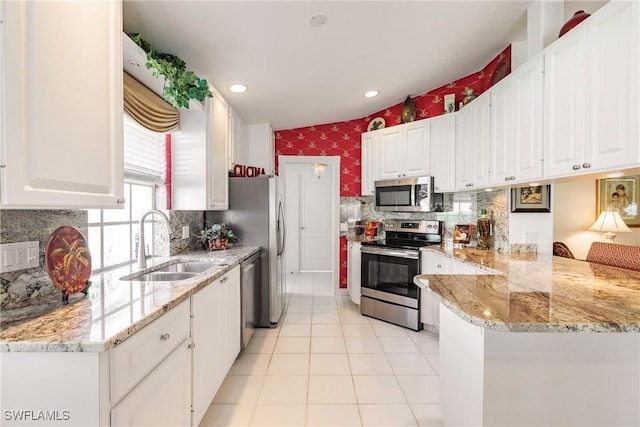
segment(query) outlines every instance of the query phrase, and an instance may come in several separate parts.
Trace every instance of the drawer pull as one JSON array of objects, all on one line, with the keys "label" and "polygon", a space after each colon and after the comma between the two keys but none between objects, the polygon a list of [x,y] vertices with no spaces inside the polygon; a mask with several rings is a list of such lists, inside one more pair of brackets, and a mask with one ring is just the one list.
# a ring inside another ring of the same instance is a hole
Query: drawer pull
[{"label": "drawer pull", "polygon": [[221,283],[226,283],[228,280],[228,276],[226,276],[222,278],[220,282]]},{"label": "drawer pull", "polygon": [[579,165],[573,165],[572,169],[574,170],[578,170],[582,167]]},{"label": "drawer pull", "polygon": [[169,333],[165,333],[161,335],[160,338],[161,341],[168,341],[170,339],[170,335]]},{"label": "drawer pull", "polygon": [[581,166],[586,169],[587,169],[591,167],[591,164],[589,163],[585,163]]}]

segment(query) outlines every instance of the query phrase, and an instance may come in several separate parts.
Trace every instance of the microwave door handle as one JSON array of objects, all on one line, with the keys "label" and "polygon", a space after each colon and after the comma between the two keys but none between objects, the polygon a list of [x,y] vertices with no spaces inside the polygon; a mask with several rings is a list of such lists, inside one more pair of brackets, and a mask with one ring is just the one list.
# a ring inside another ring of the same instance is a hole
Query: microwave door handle
[{"label": "microwave door handle", "polygon": [[410,205],[413,206],[417,206],[417,202],[419,189],[419,185],[414,185],[411,187],[410,196]]}]

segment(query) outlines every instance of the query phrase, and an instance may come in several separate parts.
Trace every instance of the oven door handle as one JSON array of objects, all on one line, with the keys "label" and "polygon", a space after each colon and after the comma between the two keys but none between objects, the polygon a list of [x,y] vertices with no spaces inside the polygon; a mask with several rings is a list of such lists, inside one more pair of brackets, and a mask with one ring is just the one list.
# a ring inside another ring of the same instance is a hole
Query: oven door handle
[{"label": "oven door handle", "polygon": [[369,247],[365,247],[364,244],[361,248],[361,253],[365,253],[377,255],[391,256],[400,258],[411,259],[419,259],[419,251],[410,251],[392,250],[385,248]]}]

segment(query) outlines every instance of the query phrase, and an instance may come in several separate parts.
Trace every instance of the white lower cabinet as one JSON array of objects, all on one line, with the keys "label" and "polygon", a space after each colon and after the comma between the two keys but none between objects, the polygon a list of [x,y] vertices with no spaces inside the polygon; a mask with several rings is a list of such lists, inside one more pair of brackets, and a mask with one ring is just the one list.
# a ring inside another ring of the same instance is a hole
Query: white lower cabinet
[{"label": "white lower cabinet", "polygon": [[193,425],[198,426],[232,365],[240,350],[240,268],[239,265],[192,296],[192,330],[193,352]]},{"label": "white lower cabinet", "polygon": [[134,425],[138,426],[171,425],[189,425],[191,417],[191,361],[189,348],[190,322],[190,302],[185,300],[120,345],[111,350],[109,355],[110,363],[111,417],[111,425]]},{"label": "white lower cabinet", "polygon": [[[448,274],[461,275],[473,275],[488,274],[483,270],[475,267],[464,262],[457,261],[450,258],[448,256],[429,251],[422,251],[421,258],[421,274],[448,275]],[[426,326],[439,330],[440,324],[440,303],[429,290],[421,290],[421,322]]]},{"label": "white lower cabinet", "polygon": [[355,304],[360,305],[360,298],[361,294],[360,290],[361,286],[361,242],[348,241],[347,252],[347,289],[351,299]]},{"label": "white lower cabinet", "polygon": [[2,426],[25,425],[23,421],[13,417],[14,412],[31,408],[63,408],[53,415],[69,418],[55,425],[81,426],[92,425],[132,426],[197,426],[201,420],[240,351],[241,331],[240,267],[236,266],[186,300],[173,307],[129,338],[108,351],[98,352],[0,352],[1,395],[0,410],[4,417]]},{"label": "white lower cabinet", "polygon": [[173,352],[165,359],[117,405],[111,410],[111,426],[186,426],[191,425],[191,356],[188,340],[183,340]]}]

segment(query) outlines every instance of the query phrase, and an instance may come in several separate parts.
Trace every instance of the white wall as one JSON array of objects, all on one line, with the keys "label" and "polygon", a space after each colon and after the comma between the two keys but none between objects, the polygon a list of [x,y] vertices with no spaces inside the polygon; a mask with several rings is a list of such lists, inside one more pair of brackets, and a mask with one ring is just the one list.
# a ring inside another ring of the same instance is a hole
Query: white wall
[{"label": "white wall", "polygon": [[[555,207],[553,202],[554,186],[551,186],[551,213],[531,213],[509,212],[509,244],[537,244],[537,249],[538,253],[552,253],[553,233],[553,218]],[[525,233],[536,233],[535,241],[525,241]]]},{"label": "white wall", "polygon": [[[555,207],[553,214],[553,241],[562,241],[567,245],[577,259],[585,259],[592,242],[597,241],[603,241],[602,233],[586,230],[592,225],[596,218],[596,185],[595,180],[582,180],[553,185],[552,202]],[[618,233],[615,242],[622,244],[640,246],[640,228],[632,228],[630,233]]]}]

